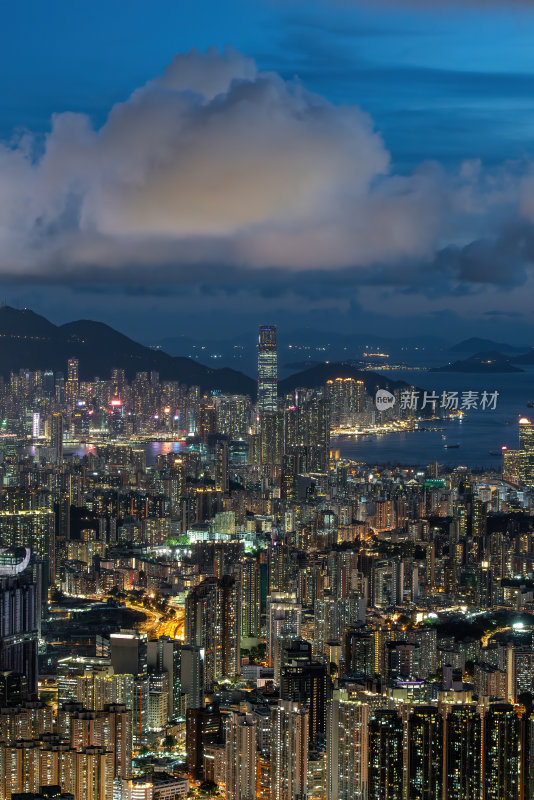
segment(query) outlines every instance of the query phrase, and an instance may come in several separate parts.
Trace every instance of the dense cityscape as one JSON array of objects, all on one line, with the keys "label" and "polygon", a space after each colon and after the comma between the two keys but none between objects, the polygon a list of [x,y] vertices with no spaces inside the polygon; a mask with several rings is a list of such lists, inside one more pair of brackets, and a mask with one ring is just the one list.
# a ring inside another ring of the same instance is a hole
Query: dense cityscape
[{"label": "dense cityscape", "polygon": [[58,796],[80,800],[149,800],[217,796],[231,800],[496,800],[534,797],[534,518],[534,424],[524,417],[517,424],[518,449],[503,451],[501,471],[473,472],[466,466],[443,469],[436,460],[425,466],[379,466],[348,460],[330,444],[330,430],[386,426],[418,413],[398,403],[382,413],[362,382],[346,377],[278,396],[277,326],[259,327],[257,397],[207,392],[141,372],[130,376],[117,367],[109,378],[81,381],[79,360],[70,358],[64,373],[21,369],[2,384],[0,527],[0,799],[13,800]]},{"label": "dense cityscape", "polygon": [[2,3],[0,24],[0,800],[534,800],[534,0],[47,0]]}]

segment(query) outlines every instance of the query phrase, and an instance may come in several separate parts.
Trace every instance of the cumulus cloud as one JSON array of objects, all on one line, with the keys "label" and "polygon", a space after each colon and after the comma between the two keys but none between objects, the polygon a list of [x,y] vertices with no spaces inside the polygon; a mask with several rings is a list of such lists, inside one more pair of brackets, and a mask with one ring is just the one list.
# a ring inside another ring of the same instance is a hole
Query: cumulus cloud
[{"label": "cumulus cloud", "polygon": [[[477,162],[464,165],[457,175],[448,175],[435,165],[423,165],[410,176],[392,175],[389,154],[370,117],[356,106],[337,106],[274,73],[260,72],[252,60],[230,48],[225,51],[191,52],[177,55],[164,73],[135,91],[127,100],[112,107],[105,123],[96,129],[85,114],[57,114],[42,147],[29,134],[15,144],[0,145],[0,276],[71,282],[94,279],[108,282],[129,279],[152,281],[241,281],[252,275],[261,285],[271,275],[283,285],[285,274],[318,272],[318,282],[328,283],[337,269],[351,282],[401,282],[423,274],[475,282],[499,282],[508,246],[518,259],[531,251],[503,233],[495,242],[484,238],[496,219],[514,209],[520,198],[526,217],[530,213],[529,198],[534,195],[527,178],[518,189],[517,178],[486,176]],[[514,283],[521,279],[523,262],[513,272]],[[447,239],[462,239],[446,250]],[[494,257],[495,268],[483,266]]]}]

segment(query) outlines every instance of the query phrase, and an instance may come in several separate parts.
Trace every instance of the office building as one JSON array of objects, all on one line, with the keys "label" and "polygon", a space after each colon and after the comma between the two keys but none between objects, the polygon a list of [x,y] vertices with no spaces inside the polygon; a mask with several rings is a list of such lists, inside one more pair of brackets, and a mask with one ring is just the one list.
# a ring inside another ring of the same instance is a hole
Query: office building
[{"label": "office building", "polygon": [[277,411],[278,397],[277,329],[275,325],[264,325],[259,327],[258,358],[258,406],[261,413],[273,413]]}]

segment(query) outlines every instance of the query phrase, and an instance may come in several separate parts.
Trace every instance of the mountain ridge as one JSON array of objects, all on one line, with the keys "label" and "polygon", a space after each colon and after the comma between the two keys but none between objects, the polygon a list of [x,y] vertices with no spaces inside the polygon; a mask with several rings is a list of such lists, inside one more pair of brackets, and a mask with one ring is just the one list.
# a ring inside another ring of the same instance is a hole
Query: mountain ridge
[{"label": "mountain ridge", "polygon": [[[78,358],[80,379],[108,378],[114,368],[124,369],[129,381],[140,371],[158,371],[162,380],[175,380],[188,386],[198,385],[203,393],[212,390],[232,394],[246,394],[255,399],[257,392],[257,383],[255,379],[230,367],[212,368],[186,356],[172,356],[161,350],[153,349],[139,343],[105,323],[85,319],[69,322],[58,326],[27,308],[19,310],[4,305],[0,309],[0,374],[7,378],[11,372],[21,369],[40,370],[48,369],[66,374],[68,358]],[[291,375],[279,382],[279,395],[291,393],[296,388],[320,388],[329,378],[350,377],[363,380],[370,395],[379,388],[395,388],[408,385],[401,381],[392,381],[374,372],[362,371],[347,363],[333,362],[319,364]]]}]

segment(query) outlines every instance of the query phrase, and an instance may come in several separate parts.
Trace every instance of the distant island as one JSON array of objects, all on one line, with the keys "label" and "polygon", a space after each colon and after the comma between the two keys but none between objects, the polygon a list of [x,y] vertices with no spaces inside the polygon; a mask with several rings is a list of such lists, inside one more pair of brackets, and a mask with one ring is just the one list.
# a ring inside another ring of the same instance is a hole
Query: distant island
[{"label": "distant island", "polygon": [[527,350],[526,346],[511,345],[507,343],[500,342],[496,342],[492,340],[478,337],[471,337],[456,344],[449,348],[449,352],[466,355],[478,355],[488,353],[508,353],[512,356],[523,353]]},{"label": "distant island", "polygon": [[[257,380],[242,372],[226,367],[217,369],[187,357],[172,357],[162,350],[155,350],[142,345],[109,326],[92,320],[79,320],[58,326],[27,308],[17,309],[7,306],[0,306],[0,376],[9,381],[10,374],[22,368],[32,370],[44,368],[59,372],[64,371],[68,358],[78,358],[81,380],[92,380],[95,375],[108,376],[114,368],[124,369],[127,380],[132,380],[139,371],[158,373],[162,381],[177,381],[188,386],[197,385],[203,393],[215,390],[221,393],[248,395],[255,400],[257,393]],[[279,395],[283,397],[299,388],[317,389],[323,386],[328,380],[343,377],[363,381],[369,395],[374,395],[378,389],[394,390],[408,389],[408,384],[402,381],[394,381],[375,372],[358,369],[347,363],[319,363],[310,361],[299,364],[307,367],[281,380],[278,385]]]},{"label": "distant island", "polygon": [[511,363],[510,357],[494,351],[487,352],[479,352],[466,359],[456,361],[441,367],[437,367],[430,370],[432,372],[448,372],[478,374],[515,373],[523,372],[525,371]]}]

